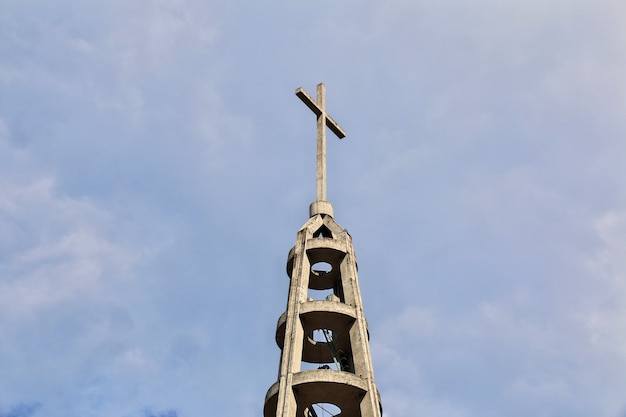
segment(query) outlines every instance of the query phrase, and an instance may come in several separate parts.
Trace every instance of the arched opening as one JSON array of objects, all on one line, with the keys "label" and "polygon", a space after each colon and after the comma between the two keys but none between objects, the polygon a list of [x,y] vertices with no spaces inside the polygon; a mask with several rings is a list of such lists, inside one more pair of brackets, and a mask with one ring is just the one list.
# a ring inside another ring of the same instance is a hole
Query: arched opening
[{"label": "arched opening", "polygon": [[342,283],[340,279],[334,281],[332,288],[320,289],[308,288],[307,297],[310,300],[322,300],[340,302],[345,302]]},{"label": "arched opening", "polygon": [[332,271],[332,265],[327,262],[322,261],[312,264],[311,266],[311,272],[315,275],[320,276],[328,274]]},{"label": "arched opening", "polygon": [[314,342],[319,343],[328,343],[333,341],[333,331],[329,329],[317,329],[312,332],[311,338]]},{"label": "arched opening", "polygon": [[333,330],[325,328],[317,328],[312,330],[307,334],[303,351],[301,366],[302,370],[320,369],[341,371],[354,373],[352,356],[349,350],[349,342],[344,334],[343,339],[340,334],[336,334]]},{"label": "arched opening", "polygon": [[324,225],[322,225],[317,231],[313,233],[313,237],[316,238],[333,238],[332,232]]},{"label": "arched opening", "polygon": [[307,293],[307,298],[311,300],[339,301],[340,299],[335,296],[333,289],[321,290],[309,289]]}]

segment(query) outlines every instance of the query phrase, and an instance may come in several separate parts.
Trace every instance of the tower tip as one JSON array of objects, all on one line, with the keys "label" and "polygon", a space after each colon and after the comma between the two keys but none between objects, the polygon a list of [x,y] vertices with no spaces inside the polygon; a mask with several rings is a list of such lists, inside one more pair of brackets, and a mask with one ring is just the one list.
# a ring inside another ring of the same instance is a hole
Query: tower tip
[{"label": "tower tip", "polygon": [[309,206],[309,216],[312,217],[319,214],[326,215],[331,216],[329,217],[334,217],[334,211],[331,203],[327,201],[323,200],[318,200],[314,202]]}]

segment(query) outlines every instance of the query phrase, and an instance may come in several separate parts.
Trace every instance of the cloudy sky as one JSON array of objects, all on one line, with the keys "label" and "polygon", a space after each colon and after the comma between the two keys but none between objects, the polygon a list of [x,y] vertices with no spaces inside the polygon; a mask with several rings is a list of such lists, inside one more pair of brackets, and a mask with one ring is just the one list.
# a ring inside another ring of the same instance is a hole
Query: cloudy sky
[{"label": "cloudy sky", "polygon": [[387,417],[626,416],[626,4],[622,0],[398,1],[162,1],[2,0],[0,7],[0,417],[128,417],[261,416],[265,392],[276,379],[279,351],[274,341],[275,322],[287,305],[286,256],[315,196],[315,118],[293,93],[300,85],[313,95],[318,82],[327,84],[327,109],[349,134],[343,141],[328,136],[328,193],[337,221],[351,232],[359,259],[360,283],[369,325],[376,380]]}]

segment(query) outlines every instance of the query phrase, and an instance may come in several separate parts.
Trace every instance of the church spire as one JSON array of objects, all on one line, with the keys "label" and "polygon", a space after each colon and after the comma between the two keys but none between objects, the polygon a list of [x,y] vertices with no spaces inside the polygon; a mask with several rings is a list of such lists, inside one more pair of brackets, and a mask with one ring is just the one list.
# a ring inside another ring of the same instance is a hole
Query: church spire
[{"label": "church spire", "polygon": [[375,384],[369,344],[369,333],[364,314],[357,273],[357,265],[351,237],[333,218],[330,203],[325,200],[325,130],[327,126],[341,138],[346,134],[324,111],[324,85],[319,83],[315,102],[300,88],[295,92],[318,117],[318,154],[317,199],[311,206],[309,219],[297,233],[296,243],[289,252],[286,271],[290,280],[286,311],[278,319],[275,336],[281,355],[277,380],[266,393],[263,417],[319,417],[323,416],[360,417],[382,417],[380,397]]}]

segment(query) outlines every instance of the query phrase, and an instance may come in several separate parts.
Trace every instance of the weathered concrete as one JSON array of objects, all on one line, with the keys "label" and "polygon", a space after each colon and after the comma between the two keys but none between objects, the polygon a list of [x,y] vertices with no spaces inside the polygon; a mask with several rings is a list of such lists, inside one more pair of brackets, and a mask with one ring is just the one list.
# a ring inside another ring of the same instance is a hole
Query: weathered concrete
[{"label": "weathered concrete", "polygon": [[[334,212],[331,202],[319,200],[312,203],[309,207],[309,218],[319,214],[325,215],[334,216]],[[324,189],[325,191],[325,186]]]},{"label": "weathered concrete", "polygon": [[[375,385],[369,345],[369,335],[363,310],[357,275],[357,263],[350,235],[334,219],[333,207],[326,199],[326,126],[340,138],[345,137],[345,131],[325,112],[325,90],[323,84],[319,84],[315,101],[300,87],[295,94],[317,115],[317,152],[316,183],[317,199],[309,208],[309,219],[298,232],[295,246],[289,252],[286,271],[290,281],[286,311],[279,317],[276,330],[276,341],[281,351],[278,379],[269,389],[265,398],[264,417],[309,417],[309,410],[316,404],[333,404],[341,409],[340,417],[382,417],[382,410],[379,394]],[[321,291],[326,300],[315,300],[310,297],[320,297],[315,291]],[[302,370],[302,365],[319,369]]]},{"label": "weathered concrete", "polygon": [[[292,385],[297,404],[297,416],[305,416],[304,411],[313,404],[320,403],[328,403],[333,404],[340,408],[342,417],[362,416],[360,406],[363,397],[367,394],[367,382],[350,373],[327,370],[307,370],[294,375]],[[277,399],[280,388],[278,382],[270,388],[267,394],[264,410],[264,416],[284,415],[277,408],[278,404]]]},{"label": "weathered concrete", "polygon": [[296,94],[314,113],[317,117],[317,137],[316,190],[317,200],[310,208],[311,216],[318,214],[326,214],[332,216],[332,206],[326,200],[326,126],[341,139],[346,136],[345,131],[326,113],[325,106],[325,87],[323,83],[319,83],[316,89],[316,100],[313,100],[303,88],[296,89]]},{"label": "weathered concrete", "polygon": [[[382,413],[379,395],[375,385],[368,340],[368,332],[358,282],[356,260],[350,235],[330,216],[316,215],[308,220],[298,233],[296,243],[289,253],[287,267],[290,283],[287,308],[277,322],[276,341],[282,352],[278,380],[267,392],[263,417],[284,417],[303,416],[306,408],[319,403],[331,403],[340,408],[342,417],[380,417]],[[331,343],[314,341],[312,337],[313,330],[325,329],[333,333]],[[327,300],[311,300],[308,293],[312,289],[326,290],[331,293]],[[316,273],[311,266],[318,262],[325,262],[331,266],[329,273]],[[338,351],[347,366],[337,370],[328,365],[337,360]],[[330,369],[302,370],[303,363],[319,365]]]},{"label": "weathered concrete", "polygon": [[[332,331],[334,344],[336,349],[344,352],[350,352],[351,348],[349,336],[349,332],[345,332],[346,329],[350,329],[356,318],[356,312],[354,308],[346,305],[338,301],[307,301],[301,305],[300,316],[306,338],[305,344],[303,342],[302,361],[321,364],[333,362],[333,357],[327,343],[321,342],[315,342],[312,335],[314,330],[323,329],[327,329]],[[278,346],[282,349],[284,345],[287,312],[280,316],[277,324],[276,339]]]}]

